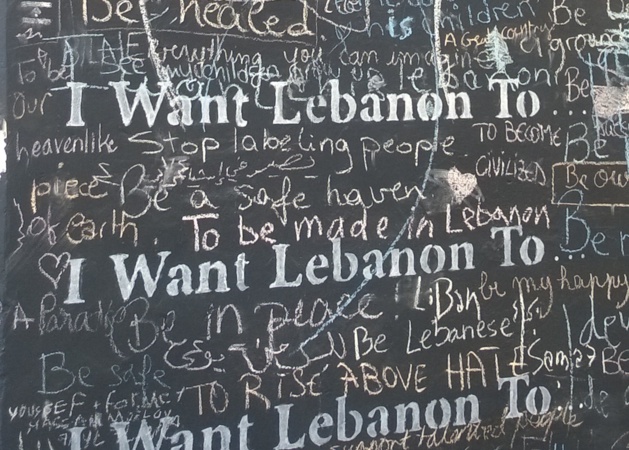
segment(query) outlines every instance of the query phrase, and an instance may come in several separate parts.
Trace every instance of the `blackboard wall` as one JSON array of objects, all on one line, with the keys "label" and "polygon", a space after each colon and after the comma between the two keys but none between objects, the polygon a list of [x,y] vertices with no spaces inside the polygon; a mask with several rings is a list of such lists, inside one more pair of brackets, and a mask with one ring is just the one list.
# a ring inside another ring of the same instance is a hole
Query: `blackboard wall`
[{"label": "blackboard wall", "polygon": [[546,0],[332,0],[220,1],[198,0],[9,0],[7,18],[7,145],[5,261],[0,447],[10,449],[208,450],[213,449],[616,449],[628,446],[629,393],[628,170],[629,52],[626,24],[629,14],[624,1]]}]

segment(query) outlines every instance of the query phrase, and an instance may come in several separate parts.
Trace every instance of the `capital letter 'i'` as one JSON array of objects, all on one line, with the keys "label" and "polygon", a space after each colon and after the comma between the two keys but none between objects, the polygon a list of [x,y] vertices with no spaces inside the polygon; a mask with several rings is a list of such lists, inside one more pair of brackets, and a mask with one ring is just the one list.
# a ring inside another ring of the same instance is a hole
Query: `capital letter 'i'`
[{"label": "capital letter 'i'", "polygon": [[85,303],[85,300],[81,298],[80,289],[81,285],[82,267],[85,260],[86,259],[81,258],[77,259],[71,259],[69,263],[70,272],[69,283],[68,297],[64,302],[64,304],[78,304]]},{"label": "capital letter 'i'", "polygon": [[71,93],[71,109],[70,118],[66,125],[66,126],[71,127],[75,127],[84,126],[85,124],[82,117],[82,107],[83,89],[88,86],[86,83],[78,82],[68,82],[67,85],[70,89]]}]

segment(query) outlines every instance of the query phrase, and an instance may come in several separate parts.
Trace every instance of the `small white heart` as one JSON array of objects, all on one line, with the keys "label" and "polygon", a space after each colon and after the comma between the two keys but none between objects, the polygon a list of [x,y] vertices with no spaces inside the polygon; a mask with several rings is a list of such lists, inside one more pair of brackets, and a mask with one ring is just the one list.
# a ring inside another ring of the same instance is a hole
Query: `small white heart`
[{"label": "small white heart", "polygon": [[453,199],[456,204],[460,204],[464,199],[474,191],[477,186],[477,179],[475,175],[468,173],[462,174],[455,166],[447,172],[447,181],[452,191]]},{"label": "small white heart", "polygon": [[54,285],[55,289],[57,288],[60,278],[67,268],[70,262],[71,256],[69,253],[65,252],[58,256],[51,253],[46,253],[39,259],[38,264],[40,272]]}]

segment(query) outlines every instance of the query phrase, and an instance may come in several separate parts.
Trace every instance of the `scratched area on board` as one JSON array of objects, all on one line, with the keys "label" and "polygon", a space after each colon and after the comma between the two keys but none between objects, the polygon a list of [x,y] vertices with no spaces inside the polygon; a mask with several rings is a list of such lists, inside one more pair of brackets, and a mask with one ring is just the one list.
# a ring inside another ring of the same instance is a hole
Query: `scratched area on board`
[{"label": "scratched area on board", "polygon": [[0,320],[2,328],[0,448],[13,450],[183,450],[622,449],[629,443],[629,2],[617,0],[8,0],[6,129],[5,270]]}]

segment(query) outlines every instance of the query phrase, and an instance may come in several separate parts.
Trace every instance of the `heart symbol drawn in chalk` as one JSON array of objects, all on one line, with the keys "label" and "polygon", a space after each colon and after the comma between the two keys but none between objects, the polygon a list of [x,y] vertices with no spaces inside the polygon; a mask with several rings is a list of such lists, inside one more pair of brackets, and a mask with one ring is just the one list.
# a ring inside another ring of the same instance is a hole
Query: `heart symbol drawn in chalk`
[{"label": "heart symbol drawn in chalk", "polygon": [[38,264],[40,272],[53,284],[56,289],[62,275],[69,265],[71,256],[69,253],[65,252],[58,256],[51,253],[46,253],[39,259]]},{"label": "heart symbol drawn in chalk", "polygon": [[447,181],[452,191],[455,203],[459,204],[469,195],[474,191],[477,186],[477,179],[475,175],[468,173],[462,174],[455,166],[447,172]]}]

